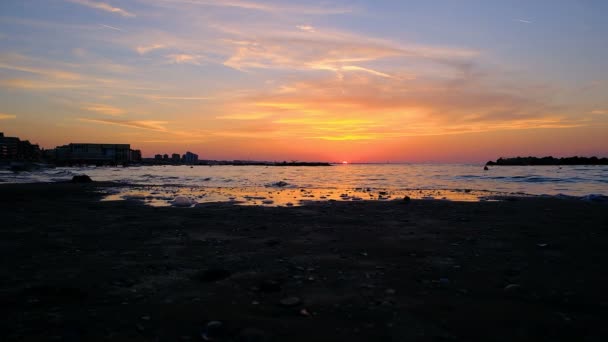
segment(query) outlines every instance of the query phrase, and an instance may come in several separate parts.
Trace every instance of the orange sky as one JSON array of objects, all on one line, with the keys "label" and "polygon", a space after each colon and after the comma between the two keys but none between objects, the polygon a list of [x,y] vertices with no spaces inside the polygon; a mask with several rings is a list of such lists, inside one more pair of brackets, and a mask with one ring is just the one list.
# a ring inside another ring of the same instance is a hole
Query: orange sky
[{"label": "orange sky", "polygon": [[[537,5],[504,6],[496,1],[475,9],[479,15],[471,17],[471,4],[449,9],[449,2],[437,6],[414,5],[405,12],[396,1],[360,2],[356,7],[343,2],[221,1],[186,1],[178,0],[122,1],[61,0],[51,3],[9,1],[0,5],[0,132],[36,142],[47,148],[72,142],[129,143],[147,156],[159,153],[194,151],[203,159],[227,159],[380,162],[480,162],[504,156],[529,155],[608,155],[608,54],[601,42],[607,30],[598,8],[562,4],[540,21],[530,19],[541,12]],[[567,25],[561,19],[568,13],[572,15]]]}]

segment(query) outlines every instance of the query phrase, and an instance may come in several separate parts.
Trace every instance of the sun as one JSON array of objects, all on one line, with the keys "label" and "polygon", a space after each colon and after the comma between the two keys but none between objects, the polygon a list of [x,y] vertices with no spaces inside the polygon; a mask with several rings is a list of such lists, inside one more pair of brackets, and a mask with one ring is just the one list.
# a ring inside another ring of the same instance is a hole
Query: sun
[{"label": "sun", "polygon": [[344,165],[348,164],[348,161],[342,161],[342,165],[343,163]]}]

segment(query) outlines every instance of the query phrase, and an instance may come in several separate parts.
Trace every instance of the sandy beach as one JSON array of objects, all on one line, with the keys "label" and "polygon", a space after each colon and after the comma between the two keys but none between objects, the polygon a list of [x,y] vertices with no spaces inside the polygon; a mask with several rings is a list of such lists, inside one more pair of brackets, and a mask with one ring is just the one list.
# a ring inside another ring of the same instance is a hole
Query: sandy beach
[{"label": "sandy beach", "polygon": [[603,203],[544,198],[518,198],[497,202],[402,201],[372,202],[321,202],[299,207],[279,208],[212,203],[192,208],[154,208],[130,201],[99,202],[97,190],[105,184],[0,184],[1,254],[2,341],[94,341],[111,339],[125,341],[346,341],[608,341],[608,297],[606,289],[608,282],[608,207]]}]

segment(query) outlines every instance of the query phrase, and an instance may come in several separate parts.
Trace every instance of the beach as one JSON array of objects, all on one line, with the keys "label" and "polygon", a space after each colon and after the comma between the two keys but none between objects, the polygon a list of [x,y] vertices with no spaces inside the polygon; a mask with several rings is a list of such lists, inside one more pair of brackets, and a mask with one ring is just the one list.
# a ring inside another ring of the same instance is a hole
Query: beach
[{"label": "beach", "polygon": [[151,207],[136,201],[101,201],[100,190],[116,185],[105,183],[0,184],[1,256],[2,339],[9,341],[97,341],[106,339],[140,341],[430,341],[608,341],[608,295],[605,288],[608,281],[608,205],[571,199],[509,197],[500,201],[470,202],[427,200],[358,201],[354,202],[326,201],[291,207],[241,206],[229,203],[206,203],[193,208]]}]

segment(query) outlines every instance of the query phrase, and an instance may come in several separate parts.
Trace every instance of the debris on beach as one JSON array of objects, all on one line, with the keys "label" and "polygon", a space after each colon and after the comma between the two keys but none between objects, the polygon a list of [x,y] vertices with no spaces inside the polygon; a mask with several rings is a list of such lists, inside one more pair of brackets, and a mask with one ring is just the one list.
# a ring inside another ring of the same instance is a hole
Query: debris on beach
[{"label": "debris on beach", "polygon": [[280,188],[285,187],[289,185],[290,184],[284,181],[277,181],[279,182],[272,183],[267,186],[272,187],[278,187]]}]

